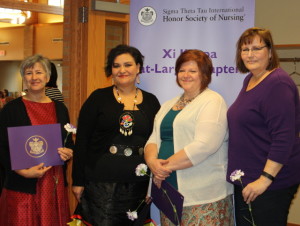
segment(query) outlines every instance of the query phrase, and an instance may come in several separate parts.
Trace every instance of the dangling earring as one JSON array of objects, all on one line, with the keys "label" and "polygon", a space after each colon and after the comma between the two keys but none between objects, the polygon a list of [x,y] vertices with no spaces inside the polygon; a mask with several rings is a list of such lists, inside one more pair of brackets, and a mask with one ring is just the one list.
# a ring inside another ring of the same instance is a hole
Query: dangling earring
[{"label": "dangling earring", "polygon": [[137,84],[140,84],[140,79],[139,75],[137,75],[136,80]]}]

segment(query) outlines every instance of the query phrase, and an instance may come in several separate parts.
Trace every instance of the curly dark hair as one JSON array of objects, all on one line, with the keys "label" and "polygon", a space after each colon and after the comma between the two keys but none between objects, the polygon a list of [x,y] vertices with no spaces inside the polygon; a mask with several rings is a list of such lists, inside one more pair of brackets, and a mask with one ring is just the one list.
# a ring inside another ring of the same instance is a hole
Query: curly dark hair
[{"label": "curly dark hair", "polygon": [[123,45],[119,45],[112,49],[110,51],[107,57],[107,60],[105,69],[105,73],[107,77],[110,77],[112,74],[112,68],[114,61],[116,57],[122,54],[129,54],[134,58],[135,62],[135,63],[140,65],[140,73],[142,72],[143,64],[144,57],[138,49],[134,47],[122,44]]}]

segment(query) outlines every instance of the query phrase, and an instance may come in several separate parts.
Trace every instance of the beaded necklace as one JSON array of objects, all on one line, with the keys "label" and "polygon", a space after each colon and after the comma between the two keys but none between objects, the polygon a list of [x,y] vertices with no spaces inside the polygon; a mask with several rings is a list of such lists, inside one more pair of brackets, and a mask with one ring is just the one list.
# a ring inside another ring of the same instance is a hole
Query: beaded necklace
[{"label": "beaded necklace", "polygon": [[[121,115],[119,119],[120,128],[119,132],[125,136],[128,136],[132,135],[133,131],[133,127],[135,123],[134,117],[132,113],[123,109],[123,113]],[[138,93],[138,89],[136,86],[136,91],[133,102],[133,109],[131,110],[134,110],[136,106]],[[119,93],[117,86],[115,86],[116,91],[117,95],[117,99],[122,105],[122,99]],[[125,108],[125,104],[123,103],[124,104],[124,108]]]},{"label": "beaded necklace", "polygon": [[[138,92],[138,88],[136,86],[136,91],[133,102],[134,102],[133,107],[133,111],[135,109],[137,101]],[[117,95],[117,101],[118,99],[119,103],[122,103],[122,98],[119,93],[119,91],[116,85],[115,87]],[[125,105],[124,106],[125,108]]]},{"label": "beaded necklace", "polygon": [[182,94],[182,95],[176,104],[176,106],[175,106],[177,110],[181,110],[187,105],[193,101],[198,95],[202,93],[202,91],[200,91],[197,95],[189,99],[185,99],[184,96],[184,94]]}]

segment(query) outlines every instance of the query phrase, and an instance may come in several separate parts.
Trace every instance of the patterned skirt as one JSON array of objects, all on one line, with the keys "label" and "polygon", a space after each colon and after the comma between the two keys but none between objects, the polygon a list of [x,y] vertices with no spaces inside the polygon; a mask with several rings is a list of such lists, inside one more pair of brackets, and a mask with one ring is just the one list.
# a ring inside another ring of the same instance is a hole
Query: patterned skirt
[{"label": "patterned skirt", "polygon": [[[233,226],[234,224],[233,203],[232,198],[232,194],[223,199],[212,203],[183,207],[183,210],[181,222],[180,226]],[[161,225],[164,226],[174,226],[174,225],[161,211]]]},{"label": "patterned skirt", "polygon": [[63,171],[62,166],[55,166],[46,172],[44,176],[38,180],[36,187],[36,194],[30,194],[7,189],[3,189],[0,199],[0,225],[18,226],[22,225],[27,226],[65,226],[67,222],[70,222],[70,217],[67,188],[64,185]]}]

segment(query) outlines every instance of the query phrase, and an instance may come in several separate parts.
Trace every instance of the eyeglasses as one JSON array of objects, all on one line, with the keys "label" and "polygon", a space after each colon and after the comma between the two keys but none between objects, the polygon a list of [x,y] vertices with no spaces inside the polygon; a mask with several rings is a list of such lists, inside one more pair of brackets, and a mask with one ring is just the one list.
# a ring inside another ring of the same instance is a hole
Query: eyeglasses
[{"label": "eyeglasses", "polygon": [[265,46],[259,47],[254,47],[250,49],[249,48],[245,48],[241,49],[241,54],[244,55],[248,55],[251,50],[251,53],[255,55],[256,54],[261,50],[266,47],[267,47],[265,44]]}]

